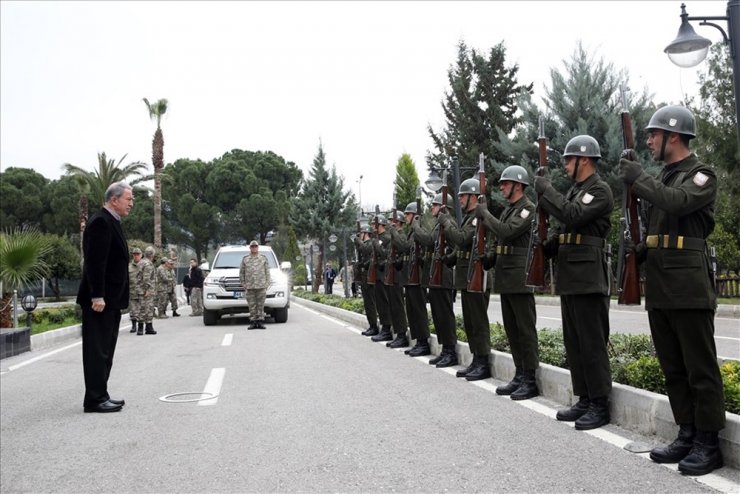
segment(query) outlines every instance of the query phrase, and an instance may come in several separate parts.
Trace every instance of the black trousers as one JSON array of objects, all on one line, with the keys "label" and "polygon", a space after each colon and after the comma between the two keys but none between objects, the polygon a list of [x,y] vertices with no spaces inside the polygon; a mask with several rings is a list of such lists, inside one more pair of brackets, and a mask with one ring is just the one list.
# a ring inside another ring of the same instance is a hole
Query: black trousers
[{"label": "black trousers", "polygon": [[606,346],[609,338],[610,329],[608,313],[609,309],[609,297],[601,294],[579,294],[575,295],[561,295],[561,310],[564,340],[571,377],[574,395],[586,396],[591,399],[609,396],[612,385],[609,360]]},{"label": "black trousers", "polygon": [[384,326],[391,326],[392,324],[390,303],[389,300],[389,291],[387,286],[380,281],[379,281],[374,285],[375,289],[375,302],[380,324]]},{"label": "black trousers", "polygon": [[539,367],[538,350],[538,336],[536,326],[536,312],[534,295],[530,293],[520,294],[501,294],[502,316],[505,330],[511,349],[512,357],[516,368],[526,370],[533,370]]},{"label": "black trousers", "polygon": [[475,356],[480,357],[490,355],[490,326],[487,311],[489,300],[488,293],[478,293],[461,290],[461,296],[463,315],[464,329],[467,336],[471,353]]},{"label": "black trousers", "polygon": [[651,332],[660,364],[666,379],[667,392],[676,424],[694,424],[697,429],[703,431],[719,431],[725,427],[725,407],[722,380],[716,358],[716,347],[714,337],[714,311],[706,310],[665,310],[653,309],[648,312]]},{"label": "black trousers", "polygon": [[429,336],[428,321],[428,316],[426,308],[426,302],[424,290],[420,285],[406,286],[405,291],[406,312],[412,339],[419,340],[426,342]]},{"label": "black trousers", "polygon": [[408,328],[408,324],[404,299],[403,287],[399,284],[395,284],[391,285],[386,285],[390,308],[390,315],[394,333],[406,335]]},{"label": "black trousers", "polygon": [[91,306],[82,307],[82,336],[83,370],[86,389],[83,406],[90,407],[107,401],[110,397],[107,390],[107,384],[111,370],[118,336],[121,313],[120,309],[112,309],[106,308],[101,312],[94,312]]},{"label": "black trousers", "polygon": [[368,323],[372,327],[377,326],[378,320],[375,299],[375,285],[371,285],[364,282],[363,281],[361,289],[362,296],[365,313]]},{"label": "black trousers", "polygon": [[439,344],[448,347],[453,347],[457,344],[456,324],[456,320],[453,307],[453,290],[448,288],[435,288],[429,287],[429,301],[432,314],[432,319]]}]

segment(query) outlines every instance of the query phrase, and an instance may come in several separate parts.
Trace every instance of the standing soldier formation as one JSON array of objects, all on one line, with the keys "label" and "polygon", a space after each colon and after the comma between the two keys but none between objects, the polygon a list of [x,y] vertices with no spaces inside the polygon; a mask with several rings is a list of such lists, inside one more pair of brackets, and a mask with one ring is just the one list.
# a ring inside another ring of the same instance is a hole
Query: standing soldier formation
[{"label": "standing soldier formation", "polygon": [[679,471],[691,475],[703,475],[724,466],[717,433],[725,426],[725,410],[722,381],[718,366],[714,334],[714,316],[716,308],[716,295],[711,262],[706,241],[714,226],[714,206],[717,190],[717,179],[711,167],[701,162],[689,148],[690,140],[696,136],[696,123],[692,112],[681,106],[665,106],[654,113],[647,127],[649,134],[647,144],[654,160],[665,165],[656,179],[645,173],[639,163],[625,158],[620,160],[620,173],[624,182],[631,185],[635,195],[647,202],[647,236],[644,242],[634,247],[638,259],[645,263],[645,305],[649,318],[651,332],[660,364],[666,379],[666,387],[674,418],[679,427],[678,438],[668,446],[652,449],[649,457],[657,463],[678,463]]}]

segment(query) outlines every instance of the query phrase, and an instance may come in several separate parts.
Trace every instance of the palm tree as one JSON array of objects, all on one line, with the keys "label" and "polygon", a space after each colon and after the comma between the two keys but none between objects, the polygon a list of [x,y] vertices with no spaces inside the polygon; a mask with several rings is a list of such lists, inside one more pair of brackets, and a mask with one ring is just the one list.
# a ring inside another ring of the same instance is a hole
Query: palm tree
[{"label": "palm tree", "polygon": [[156,120],[157,126],[152,143],[152,162],[154,169],[154,179],[155,187],[153,199],[154,199],[154,243],[156,248],[161,249],[162,243],[161,212],[161,173],[164,166],[163,152],[164,140],[160,125],[162,116],[166,113],[168,106],[168,99],[160,99],[151,105],[147,98],[142,98],[149,112],[150,119]]},{"label": "palm tree", "polygon": [[127,155],[125,155],[116,163],[114,159],[108,159],[105,152],[98,153],[98,167],[91,172],[77,166],[67,163],[62,166],[67,174],[77,177],[79,185],[86,184],[86,190],[92,194],[93,199],[96,204],[102,207],[105,201],[105,192],[111,184],[121,181],[127,181],[132,177],[137,177],[129,183],[133,185],[147,179],[143,173],[147,167],[146,163],[138,162],[134,162],[121,166]]},{"label": "palm tree", "polygon": [[12,295],[14,290],[20,290],[31,282],[47,276],[48,267],[43,258],[52,249],[47,239],[35,228],[16,228],[0,234],[0,289],[2,296],[0,303],[0,327],[7,328],[12,326]]}]

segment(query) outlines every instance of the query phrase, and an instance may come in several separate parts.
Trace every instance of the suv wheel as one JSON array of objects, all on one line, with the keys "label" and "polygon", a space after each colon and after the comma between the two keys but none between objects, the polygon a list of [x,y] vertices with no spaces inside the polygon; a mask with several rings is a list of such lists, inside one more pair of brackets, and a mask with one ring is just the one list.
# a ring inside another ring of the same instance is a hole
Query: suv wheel
[{"label": "suv wheel", "polygon": [[203,321],[206,326],[210,326],[216,324],[219,318],[217,311],[205,310],[203,312]]},{"label": "suv wheel", "polygon": [[284,323],[287,321],[288,317],[288,307],[284,307],[286,308],[274,309],[272,315],[276,323]]}]

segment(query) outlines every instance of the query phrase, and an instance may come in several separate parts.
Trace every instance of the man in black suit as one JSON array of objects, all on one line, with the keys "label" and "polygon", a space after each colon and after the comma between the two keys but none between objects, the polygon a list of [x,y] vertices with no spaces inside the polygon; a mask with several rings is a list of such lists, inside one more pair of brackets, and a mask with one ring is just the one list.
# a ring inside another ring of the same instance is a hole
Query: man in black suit
[{"label": "man in black suit", "polygon": [[119,412],[126,402],[111,399],[106,388],[112,366],[122,312],[129,304],[128,250],[127,242],[121,226],[121,219],[128,215],[133,205],[133,195],[131,186],[124,182],[115,182],[106,190],[104,207],[90,219],[83,235],[83,249],[84,261],[82,277],[76,301],[82,308],[82,341],[84,377],[86,390],[83,404],[85,413]]}]

